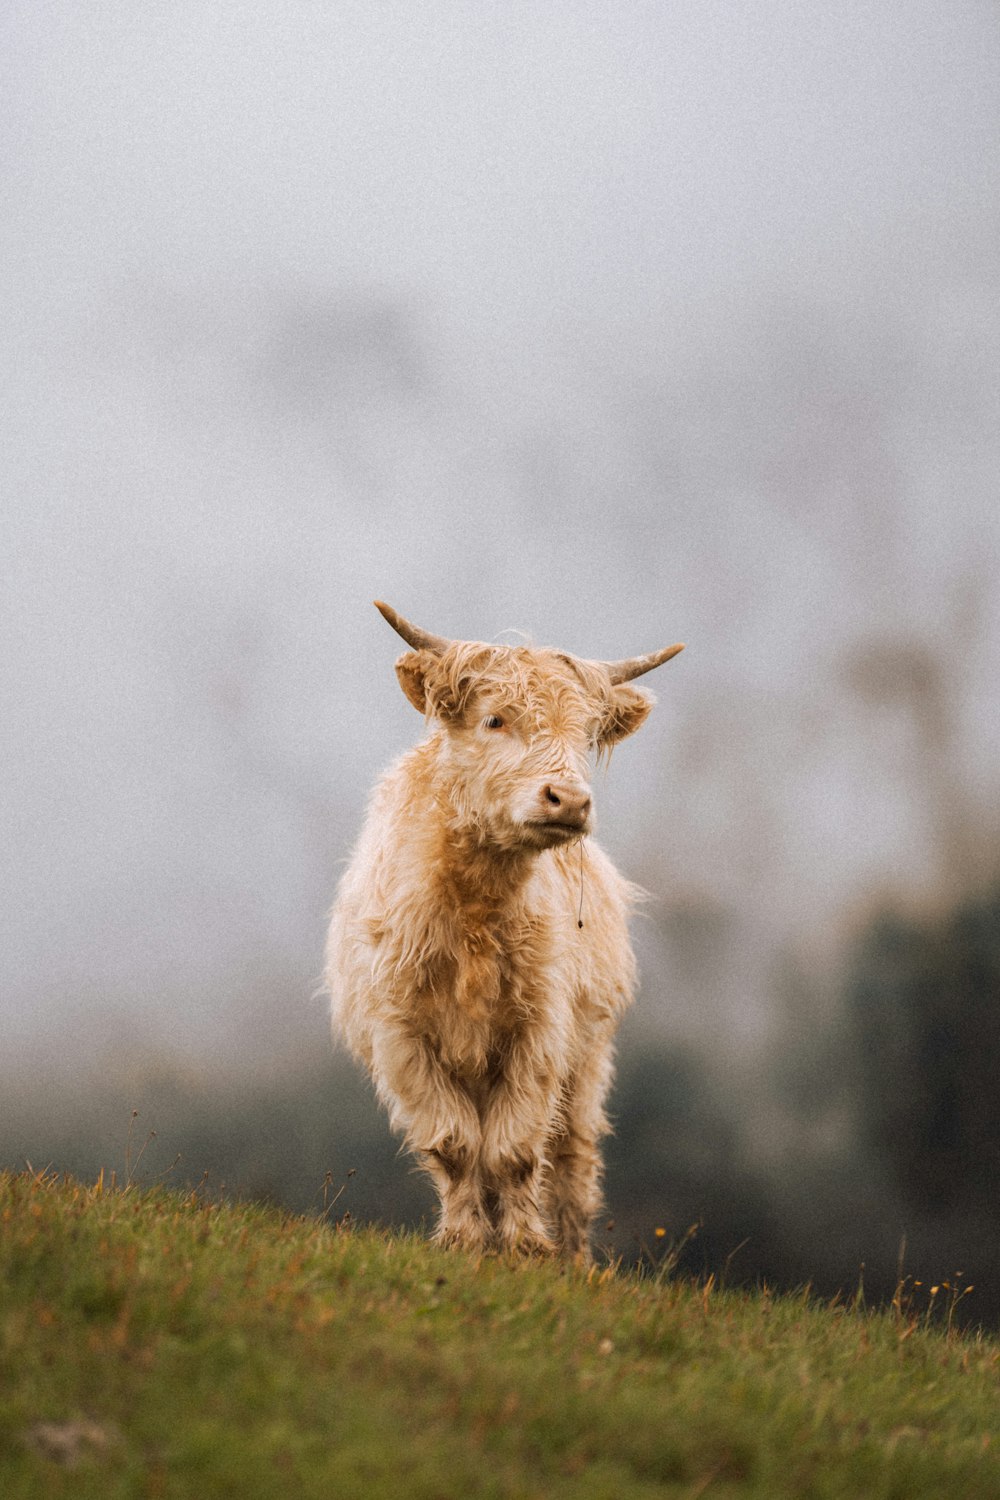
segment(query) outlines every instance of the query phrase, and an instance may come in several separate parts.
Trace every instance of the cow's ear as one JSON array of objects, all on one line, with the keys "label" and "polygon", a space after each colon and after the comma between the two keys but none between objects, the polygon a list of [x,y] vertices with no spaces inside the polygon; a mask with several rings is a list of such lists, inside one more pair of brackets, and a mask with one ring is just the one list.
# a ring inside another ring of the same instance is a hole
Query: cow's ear
[{"label": "cow's ear", "polygon": [[634,733],[645,721],[655,701],[651,693],[626,684],[618,684],[611,689],[610,703],[601,728],[598,740],[600,748],[608,749],[618,741]]},{"label": "cow's ear", "polygon": [[433,652],[425,650],[405,653],[396,661],[395,668],[400,685],[404,693],[413,706],[422,714],[426,714],[430,706],[428,702],[426,680],[428,672],[437,659]]}]

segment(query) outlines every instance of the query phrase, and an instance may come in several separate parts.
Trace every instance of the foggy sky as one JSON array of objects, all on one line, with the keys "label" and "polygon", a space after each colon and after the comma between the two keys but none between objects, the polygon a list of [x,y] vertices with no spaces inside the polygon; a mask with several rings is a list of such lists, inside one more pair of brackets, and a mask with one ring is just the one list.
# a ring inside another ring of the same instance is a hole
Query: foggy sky
[{"label": "foggy sky", "polygon": [[651,680],[661,707],[596,784],[603,841],[654,896],[645,930],[646,1015],[665,1028],[758,1027],[777,971],[792,953],[828,963],[854,915],[883,892],[932,895],[988,873],[997,845],[996,669],[1000,621],[997,11],[987,4],[795,5],[415,5],[34,4],[5,9],[1,314],[4,318],[3,758],[9,792],[0,855],[9,932],[0,961],[0,1048],[15,1061],[30,1044],[69,1056],[107,1012],[135,1039],[228,1049],[316,1019],[324,914],[374,772],[420,731],[391,674],[396,646],[369,602],[383,596],[435,632],[490,639],[509,628],[586,655],[615,656],[687,639],[687,653]]}]

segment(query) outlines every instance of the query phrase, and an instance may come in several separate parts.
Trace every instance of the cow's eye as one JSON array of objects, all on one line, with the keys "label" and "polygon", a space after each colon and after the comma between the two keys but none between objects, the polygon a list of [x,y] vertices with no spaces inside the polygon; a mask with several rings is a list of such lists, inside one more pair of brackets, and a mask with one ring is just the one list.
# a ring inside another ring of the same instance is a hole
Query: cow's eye
[{"label": "cow's eye", "polygon": [[504,721],[499,715],[489,715],[483,721],[483,728],[493,730],[502,729],[504,726]]}]

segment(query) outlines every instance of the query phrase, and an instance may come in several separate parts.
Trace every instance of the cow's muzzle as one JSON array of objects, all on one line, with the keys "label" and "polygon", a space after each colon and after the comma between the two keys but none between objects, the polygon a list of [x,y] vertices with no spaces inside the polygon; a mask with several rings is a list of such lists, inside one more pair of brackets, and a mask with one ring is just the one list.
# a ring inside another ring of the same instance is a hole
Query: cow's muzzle
[{"label": "cow's muzzle", "polygon": [[589,788],[581,783],[565,781],[549,780],[539,789],[533,821],[536,825],[566,834],[581,834],[588,830],[591,816],[592,800]]}]

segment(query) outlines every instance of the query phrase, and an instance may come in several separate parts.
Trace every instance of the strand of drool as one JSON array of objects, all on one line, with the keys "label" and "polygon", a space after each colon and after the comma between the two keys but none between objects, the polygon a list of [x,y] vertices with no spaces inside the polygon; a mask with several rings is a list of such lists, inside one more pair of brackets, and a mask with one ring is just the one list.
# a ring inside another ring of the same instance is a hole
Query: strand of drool
[{"label": "strand of drool", "polygon": [[579,842],[580,852],[580,895],[578,913],[578,929],[582,929],[584,925],[583,918],[584,878],[584,841],[582,837]]}]

